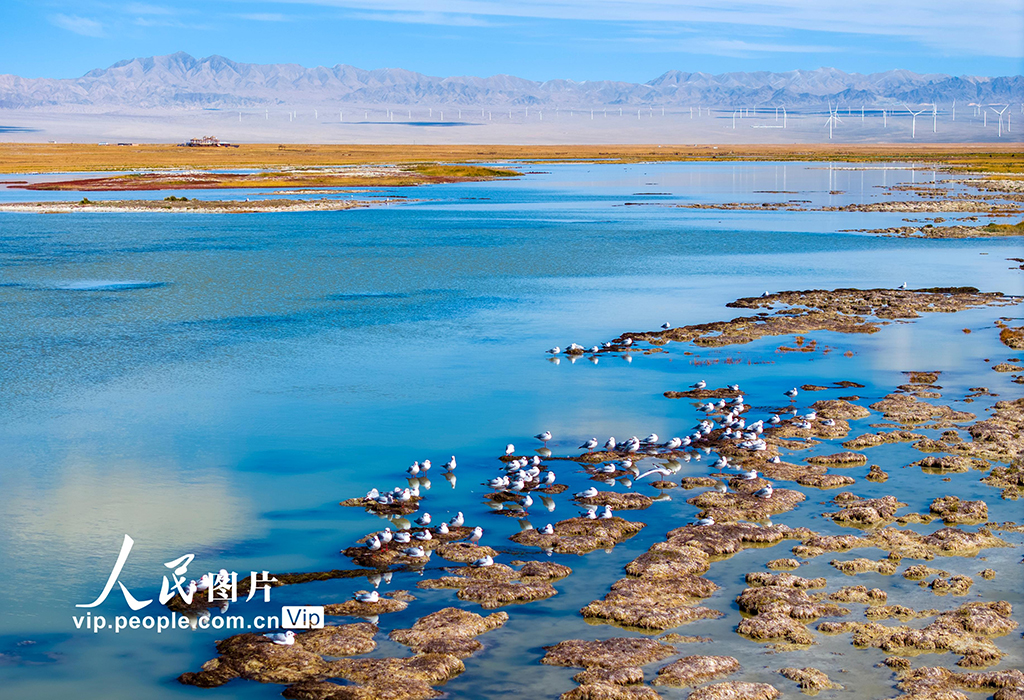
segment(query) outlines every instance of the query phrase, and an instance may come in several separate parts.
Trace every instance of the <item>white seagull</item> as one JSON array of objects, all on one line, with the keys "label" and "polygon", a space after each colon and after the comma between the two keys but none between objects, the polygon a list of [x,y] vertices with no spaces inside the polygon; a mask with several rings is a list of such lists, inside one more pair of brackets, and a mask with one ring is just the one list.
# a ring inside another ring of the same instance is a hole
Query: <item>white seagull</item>
[{"label": "white seagull", "polygon": [[449,471],[453,471],[456,469],[457,465],[456,459],[454,455],[452,455],[449,461],[443,465],[443,468]]},{"label": "white seagull", "polygon": [[561,348],[558,346],[556,346],[546,351],[548,354],[555,355],[559,354],[561,352]]},{"label": "white seagull", "polygon": [[694,521],[694,525],[699,526],[709,526],[715,523],[713,517],[709,516],[708,517],[700,518]]},{"label": "white seagull", "polygon": [[425,512],[424,514],[415,520],[416,524],[424,527],[428,526],[431,522],[432,518],[430,514]]},{"label": "white seagull", "polygon": [[492,566],[494,563],[493,557],[489,555],[485,555],[485,556],[475,560],[471,564],[471,566],[479,568]]},{"label": "white seagull", "polygon": [[542,528],[538,532],[539,534],[546,535],[554,535],[554,529],[552,524],[548,523]]},{"label": "white seagull", "polygon": [[753,493],[754,497],[765,498],[770,498],[773,492],[773,488],[770,483],[764,487]]},{"label": "white seagull", "polygon": [[576,494],[575,495],[576,498],[593,498],[598,494],[598,490],[594,487],[590,487],[583,491]]},{"label": "white seagull", "polygon": [[475,544],[479,542],[482,537],[484,532],[482,527],[477,526],[474,529],[470,538],[470,542]]},{"label": "white seagull", "polygon": [[794,398],[798,395],[798,391],[795,387],[783,393],[785,394],[784,395],[792,399]]},{"label": "white seagull", "polygon": [[514,444],[510,443],[506,445],[505,451],[505,455],[507,456],[511,456],[515,453],[515,448]]},{"label": "white seagull", "polygon": [[617,443],[614,437],[609,437],[604,446],[605,450],[610,451],[615,450]]},{"label": "white seagull", "polygon": [[597,446],[599,441],[595,438],[591,438],[581,445],[580,445],[578,449],[585,449],[589,451],[593,451]]},{"label": "white seagull", "polygon": [[465,521],[464,515],[461,511],[449,521],[452,526],[459,527],[463,526]]},{"label": "white seagull", "polygon": [[356,592],[353,596],[354,600],[364,603],[377,603],[380,598],[379,592],[375,590],[368,592]]},{"label": "white seagull", "polygon": [[543,432],[534,436],[537,439],[543,442],[551,441],[552,437],[552,433],[549,431],[543,431]]},{"label": "white seagull", "polygon": [[275,644],[282,645],[293,645],[295,640],[295,633],[289,629],[288,631],[281,633],[269,633],[262,635]]},{"label": "white seagull", "polygon": [[403,554],[410,557],[421,557],[425,556],[425,552],[424,548],[417,546],[412,547],[401,550]]},{"label": "white seagull", "polygon": [[663,324],[662,324],[661,328],[665,330],[667,330],[671,328],[671,324],[667,322]]},{"label": "white seagull", "polygon": [[690,386],[694,389],[703,390],[707,385],[706,381],[702,379]]}]

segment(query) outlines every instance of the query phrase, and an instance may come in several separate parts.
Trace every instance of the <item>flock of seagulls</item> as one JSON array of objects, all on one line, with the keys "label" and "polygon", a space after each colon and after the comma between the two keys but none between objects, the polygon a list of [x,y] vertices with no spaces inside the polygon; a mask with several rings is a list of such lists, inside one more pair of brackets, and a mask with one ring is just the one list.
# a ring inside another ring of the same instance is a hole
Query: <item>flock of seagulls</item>
[{"label": "flock of seagulls", "polygon": [[[718,450],[718,456],[708,465],[718,471],[735,470],[740,481],[764,480],[757,470],[734,465],[719,448],[723,439],[740,449],[756,453],[767,449],[764,433],[784,423],[809,429],[818,418],[813,410],[801,415],[793,405],[800,391],[795,387],[784,392],[792,407],[753,422],[745,415],[751,410],[737,384],[728,386],[732,397],[703,401],[697,409],[703,416],[689,433],[664,439],[652,432],[643,438],[634,435],[621,441],[612,435],[602,443],[596,436],[586,440],[577,448],[591,454],[600,449],[612,455],[598,461],[578,464],[591,480],[611,486],[617,483],[629,489],[635,482],[653,475],[671,476],[680,470],[684,462],[699,461]],[[417,511],[407,517],[389,516],[391,525],[365,539],[365,547],[372,552],[393,550],[412,558],[430,558],[433,552],[426,542],[466,525],[465,513],[458,512],[447,521],[438,523],[431,513],[420,510],[424,490],[430,489],[429,473],[433,467],[431,460],[416,461],[404,471],[409,484],[384,491],[374,487],[364,497],[365,502],[385,506],[415,502]],[[518,455],[514,443],[506,444],[498,474],[482,482],[490,489],[505,496],[492,499],[492,509],[514,508],[527,513],[538,507],[552,513],[556,507],[546,488],[556,484],[556,473],[543,461],[552,454],[546,448],[555,438],[549,429],[532,436],[546,447],[536,455]],[[579,515],[591,519],[609,519],[615,517],[612,506],[588,503],[601,493],[595,485],[573,494],[573,499],[585,508]],[[373,604],[382,599],[378,589],[382,582],[391,583],[391,571],[369,575],[374,590],[355,592],[353,600]],[[632,339],[627,338],[616,344],[609,342],[586,349],[573,342],[564,352],[573,355],[632,345]],[[190,583],[194,590],[205,590],[229,575],[223,569],[215,579],[210,573]],[[440,468],[446,480],[455,485],[456,456],[452,455]],[[294,632],[264,634],[273,644],[293,645]],[[749,496],[771,500],[774,488],[769,481]],[[468,564],[476,568],[494,566],[494,556],[483,556]],[[475,526],[465,539],[477,545],[484,535],[483,527]],[[693,526],[704,527],[715,525],[713,516],[695,518]],[[659,465],[642,471],[639,464],[650,458],[665,460]],[[555,535],[554,524],[548,523],[536,529],[542,535]],[[721,480],[712,489],[726,494],[730,487]],[[709,385],[703,379],[691,385],[694,390],[704,390]],[[564,351],[557,346],[547,351],[555,357]],[[835,425],[831,419],[822,419],[822,425]],[[520,525],[527,529],[533,527],[524,519]],[[778,456],[769,459],[770,464],[781,462]],[[671,329],[666,322],[661,329]]]}]

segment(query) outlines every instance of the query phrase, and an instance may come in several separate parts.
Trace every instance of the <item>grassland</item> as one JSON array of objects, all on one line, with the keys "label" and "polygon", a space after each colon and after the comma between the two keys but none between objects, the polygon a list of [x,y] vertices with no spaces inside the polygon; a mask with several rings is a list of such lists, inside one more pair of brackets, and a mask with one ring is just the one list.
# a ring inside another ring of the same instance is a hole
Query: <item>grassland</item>
[{"label": "grassland", "polygon": [[165,171],[138,173],[105,177],[78,178],[29,184],[10,184],[12,188],[51,191],[137,191],[248,188],[273,189],[360,187],[377,186],[411,186],[427,184],[475,181],[516,176],[522,174],[515,170],[466,165],[434,165],[416,166],[365,166],[330,168],[287,168],[247,173],[233,173],[202,171],[172,172]]},{"label": "grassland", "polygon": [[907,144],[851,145],[846,144],[689,146],[669,145],[482,146],[406,145],[299,145],[251,144],[233,148],[189,148],[167,145],[104,146],[80,144],[24,144],[0,143],[0,173],[109,171],[181,168],[198,170],[394,164],[415,167],[423,177],[438,177],[438,164],[466,164],[508,161],[605,161],[621,163],[641,162],[726,160],[731,161],[837,161],[859,163],[894,161],[934,163],[966,171],[1024,174],[1024,147],[1020,144]]}]

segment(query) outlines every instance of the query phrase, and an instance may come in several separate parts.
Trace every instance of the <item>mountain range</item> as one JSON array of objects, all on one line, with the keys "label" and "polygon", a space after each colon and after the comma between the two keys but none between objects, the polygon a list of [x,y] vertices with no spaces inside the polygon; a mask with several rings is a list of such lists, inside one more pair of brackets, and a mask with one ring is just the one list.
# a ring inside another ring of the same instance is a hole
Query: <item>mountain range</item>
[{"label": "mountain range", "polygon": [[783,72],[736,72],[717,75],[671,70],[646,83],[556,79],[539,82],[508,75],[439,78],[401,69],[364,70],[347,65],[308,68],[295,64],[242,64],[217,55],[199,59],[180,51],[169,55],[126,60],[72,79],[25,78],[6,74],[0,75],[0,109],[40,108],[71,111],[103,111],[128,109],[215,109],[353,105],[570,108],[669,107],[753,107],[822,108],[829,102],[857,108],[935,103],[940,105],[978,103],[1024,103],[1024,76],[985,77],[920,74],[901,69],[869,74],[848,73],[832,68]]}]

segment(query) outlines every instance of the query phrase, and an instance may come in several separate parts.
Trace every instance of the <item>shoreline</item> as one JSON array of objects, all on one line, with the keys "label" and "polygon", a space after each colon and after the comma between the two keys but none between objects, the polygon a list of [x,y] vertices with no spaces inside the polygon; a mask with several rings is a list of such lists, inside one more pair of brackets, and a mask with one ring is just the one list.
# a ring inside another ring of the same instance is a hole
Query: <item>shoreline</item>
[{"label": "shoreline", "polygon": [[168,144],[105,146],[89,144],[0,143],[0,172],[12,174],[125,170],[311,167],[367,165],[420,165],[522,161],[537,164],[548,162],[601,162],[622,163],[688,161],[813,161],[935,163],[954,169],[1018,173],[1024,172],[1024,147],[1020,143],[1002,144],[976,143],[954,144],[882,144],[860,145],[838,144],[737,145],[723,144],[689,145],[541,145],[519,146],[497,145],[397,145],[245,144],[229,149],[186,148]]},{"label": "shoreline", "polygon": [[[50,202],[0,203],[0,212],[48,214],[97,213],[190,213],[197,214],[279,213],[321,211],[341,211],[357,208],[367,208],[376,204],[390,204],[389,200],[382,202],[319,199],[315,200],[264,200],[242,201],[218,200],[207,201],[199,200],[178,201],[156,200],[115,200],[104,202]],[[395,202],[405,203],[411,200],[402,199]]]}]

